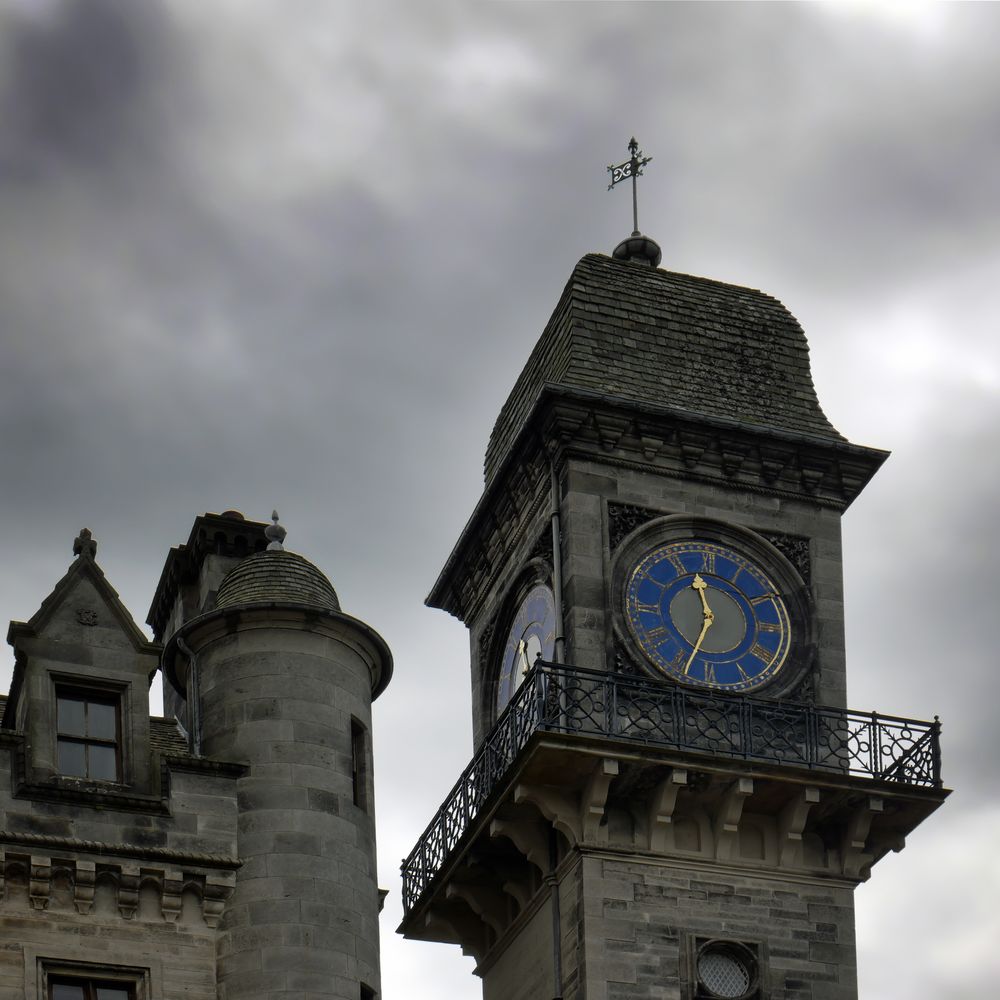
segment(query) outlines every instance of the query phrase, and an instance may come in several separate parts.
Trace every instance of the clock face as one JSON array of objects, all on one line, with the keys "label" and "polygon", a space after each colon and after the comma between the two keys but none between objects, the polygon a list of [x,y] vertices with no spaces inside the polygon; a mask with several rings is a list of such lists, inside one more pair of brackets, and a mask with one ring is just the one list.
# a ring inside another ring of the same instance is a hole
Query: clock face
[{"label": "clock face", "polygon": [[731,691],[747,691],[774,679],[786,660],[792,638],[788,610],[775,584],[760,566],[724,544],[696,541],[678,541],[660,545],[640,560],[629,574],[625,591],[625,616],[634,637],[645,656],[664,675],[691,685]]},{"label": "clock face", "polygon": [[531,589],[519,605],[510,628],[503,653],[497,691],[497,710],[502,711],[521,684],[539,654],[545,660],[551,660],[554,651],[555,629],[555,606],[551,590],[545,584],[538,584]]}]

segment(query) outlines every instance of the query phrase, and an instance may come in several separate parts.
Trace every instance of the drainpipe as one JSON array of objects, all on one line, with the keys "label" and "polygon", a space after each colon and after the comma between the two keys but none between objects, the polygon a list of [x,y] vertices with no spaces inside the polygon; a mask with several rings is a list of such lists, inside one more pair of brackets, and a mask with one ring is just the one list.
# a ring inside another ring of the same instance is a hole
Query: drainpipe
[{"label": "drainpipe", "polygon": [[201,723],[200,700],[200,687],[196,655],[179,635],[176,640],[178,648],[189,660],[190,676],[191,712],[190,720],[191,726],[192,751],[195,757],[201,757]]},{"label": "drainpipe", "polygon": [[550,868],[545,880],[548,884],[550,889],[550,903],[552,912],[553,956],[553,1000],[562,1000],[561,927],[561,918],[559,898],[558,881],[556,875],[556,868],[558,856],[556,832],[554,828],[550,828],[549,851]]},{"label": "drainpipe", "polygon": [[554,460],[550,457],[551,524],[553,557],[553,593],[555,608],[555,628],[554,659],[556,663],[565,663],[565,642],[562,606],[561,533],[559,507],[559,487]]}]

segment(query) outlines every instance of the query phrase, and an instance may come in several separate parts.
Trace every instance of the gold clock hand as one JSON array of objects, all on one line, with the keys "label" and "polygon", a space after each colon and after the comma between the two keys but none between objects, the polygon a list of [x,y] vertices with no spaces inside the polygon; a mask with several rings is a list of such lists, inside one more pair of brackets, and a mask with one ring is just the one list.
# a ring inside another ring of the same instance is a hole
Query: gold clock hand
[{"label": "gold clock hand", "polygon": [[705,594],[708,585],[699,574],[695,574],[695,577],[691,585],[698,593],[703,607],[703,613],[706,618],[714,618],[714,614],[709,607]]},{"label": "gold clock hand", "polygon": [[520,674],[522,679],[530,669],[531,664],[529,662],[527,652],[527,642],[522,638],[519,642],[517,651],[520,667]]},{"label": "gold clock hand", "polygon": [[699,636],[684,668],[684,673],[687,674],[692,663],[699,650],[707,632],[713,622],[714,618],[706,615],[704,619],[703,625]]},{"label": "gold clock hand", "polygon": [[684,673],[687,674],[703,642],[708,630],[714,622],[714,614],[709,607],[705,594],[705,590],[708,586],[698,573],[695,577],[691,585],[698,593],[701,600],[703,611],[703,623],[701,631],[684,668]]}]

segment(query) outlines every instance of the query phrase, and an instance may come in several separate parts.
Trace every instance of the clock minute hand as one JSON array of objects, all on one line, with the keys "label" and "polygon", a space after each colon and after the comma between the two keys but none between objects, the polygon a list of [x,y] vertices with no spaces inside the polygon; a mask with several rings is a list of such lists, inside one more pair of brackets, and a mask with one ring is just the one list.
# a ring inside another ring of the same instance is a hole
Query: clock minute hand
[{"label": "clock minute hand", "polygon": [[714,620],[714,615],[709,606],[705,595],[705,591],[708,586],[700,575],[696,573],[693,581],[691,587],[697,591],[701,600],[703,611],[704,618]]},{"label": "clock minute hand", "polygon": [[701,631],[684,668],[684,673],[687,674],[703,642],[708,630],[714,622],[714,615],[709,606],[704,592],[707,586],[700,574],[696,574],[691,586],[697,591],[701,600],[703,611],[703,623]]}]

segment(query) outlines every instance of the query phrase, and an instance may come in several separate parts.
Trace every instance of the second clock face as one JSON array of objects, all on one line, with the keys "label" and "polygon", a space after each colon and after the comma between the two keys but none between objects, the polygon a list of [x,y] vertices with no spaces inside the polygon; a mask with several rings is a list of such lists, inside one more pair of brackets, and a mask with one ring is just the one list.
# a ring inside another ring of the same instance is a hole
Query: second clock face
[{"label": "second clock face", "polygon": [[663,674],[691,685],[734,691],[748,691],[773,679],[785,662],[792,638],[788,612],[775,584],[762,567],[725,545],[698,541],[680,541],[664,544],[651,551],[635,565],[628,577],[625,594],[625,616],[634,637],[648,660]]},{"label": "second clock face", "polygon": [[509,630],[501,664],[497,693],[497,710],[502,711],[518,688],[540,653],[543,660],[550,660],[553,656],[555,632],[555,606],[552,592],[545,584],[538,584],[531,589],[519,605]]}]

